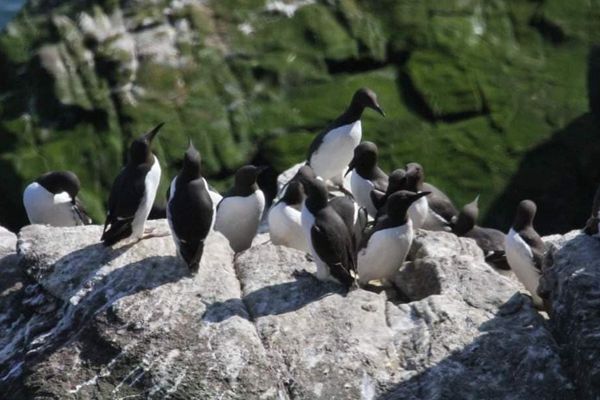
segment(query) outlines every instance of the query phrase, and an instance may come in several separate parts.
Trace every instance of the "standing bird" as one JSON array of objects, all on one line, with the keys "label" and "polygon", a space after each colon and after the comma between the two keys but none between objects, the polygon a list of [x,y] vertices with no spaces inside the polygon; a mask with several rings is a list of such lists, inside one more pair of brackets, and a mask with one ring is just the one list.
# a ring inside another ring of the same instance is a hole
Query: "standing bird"
[{"label": "standing bird", "polygon": [[[408,214],[413,224],[413,229],[418,229],[422,228],[430,212],[428,199],[424,197],[421,197],[411,204],[408,210]],[[424,180],[424,175],[422,165],[415,163],[406,164],[406,190],[417,193],[423,192]]]},{"label": "standing bird", "polygon": [[179,256],[186,262],[190,270],[194,272],[198,270],[203,252],[205,240],[213,227],[216,215],[216,206],[210,195],[208,185],[200,172],[201,156],[191,142],[184,156],[182,169],[178,175],[173,179],[169,188],[167,208],[167,217]]},{"label": "standing bird", "polygon": [[505,244],[506,255],[509,265],[519,280],[531,294],[534,304],[539,307],[543,306],[543,301],[537,293],[541,272],[543,257],[546,250],[546,246],[534,228],[533,223],[537,208],[534,202],[530,200],[523,200],[518,205],[514,222],[509,232],[506,237]]},{"label": "standing bird", "polygon": [[46,224],[54,226],[67,226],[86,225],[91,223],[91,220],[83,208],[77,197],[80,187],[80,182],[77,176],[73,172],[67,171],[53,171],[43,175],[27,186],[23,194],[23,201],[25,209],[31,224]]},{"label": "standing bird", "polygon": [[161,169],[157,158],[151,151],[151,143],[160,130],[164,123],[160,123],[152,130],[133,141],[129,149],[128,162],[115,179],[109,196],[108,209],[104,230],[101,239],[107,247],[127,238],[133,237],[139,240],[144,238],[144,226],[152,207],[160,181]]},{"label": "standing bird", "polygon": [[373,280],[382,280],[393,281],[395,274],[406,258],[411,246],[414,235],[413,222],[408,216],[409,207],[420,199],[429,194],[429,192],[416,193],[404,190],[400,190],[391,195],[387,201],[387,217],[378,221],[368,237],[367,236],[363,242],[358,254],[358,268],[359,282],[364,285]]},{"label": "standing bird", "polygon": [[324,183],[320,180],[308,177],[302,180],[307,196],[302,211],[302,224],[311,253],[317,265],[316,277],[320,280],[328,280],[340,283],[347,288],[353,285],[354,279],[352,273],[356,271],[356,262],[355,249],[350,231],[340,215],[329,205],[327,189]]},{"label": "standing bird", "polygon": [[302,185],[297,179],[289,182],[283,196],[270,210],[268,216],[269,233],[272,243],[276,245],[282,245],[300,250],[306,253],[310,251],[303,231],[301,219],[301,210],[305,197]]},{"label": "standing bird", "polygon": [[250,248],[253,240],[256,235],[265,205],[265,197],[263,193],[259,188],[257,184],[257,177],[267,167],[258,167],[251,165],[246,165],[237,170],[235,177],[234,187],[225,195],[217,207],[217,213],[215,225],[215,230],[222,232],[229,241],[231,247],[236,253]]},{"label": "standing bird", "polygon": [[373,202],[371,193],[375,192],[372,196],[385,195],[388,185],[388,176],[377,166],[378,148],[373,142],[363,142],[354,149],[354,156],[349,165],[346,174],[352,172],[351,179],[351,191],[357,202],[360,206],[365,208],[371,217],[375,217],[377,212],[377,208]]},{"label": "standing bird", "polygon": [[506,235],[501,231],[476,225],[476,221],[479,214],[478,201],[479,195],[474,201],[465,205],[457,217],[453,218],[451,225],[452,232],[458,236],[466,237],[474,239],[483,252],[487,263],[498,269],[505,270],[510,270],[507,260],[504,246]]},{"label": "standing bird", "polygon": [[[423,168],[419,163],[410,163],[406,165],[407,174],[412,174],[416,187],[412,187],[418,191],[428,191],[432,193],[426,199],[429,211],[426,219],[421,228],[428,230],[449,230],[448,225],[452,220],[452,218],[458,215],[458,211],[448,196],[439,189],[433,185],[425,182],[425,176]],[[410,185],[407,190],[411,190]]]},{"label": "standing bird", "polygon": [[384,115],[383,111],[378,103],[376,94],[369,89],[361,88],[355,92],[348,108],[338,117],[321,133],[314,139],[309,148],[307,159],[307,164],[312,167],[315,173],[324,180],[341,179],[344,171],[352,159],[355,147],[360,143],[362,136],[361,117],[365,108],[370,108]]}]

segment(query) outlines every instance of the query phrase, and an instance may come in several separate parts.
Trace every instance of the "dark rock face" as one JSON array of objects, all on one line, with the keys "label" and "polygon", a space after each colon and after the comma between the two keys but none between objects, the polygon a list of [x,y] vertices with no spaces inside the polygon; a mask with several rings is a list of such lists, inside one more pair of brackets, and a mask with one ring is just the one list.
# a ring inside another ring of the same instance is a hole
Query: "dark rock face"
[{"label": "dark rock face", "polygon": [[598,399],[600,395],[600,339],[598,332],[600,321],[599,309],[600,289],[598,284],[600,280],[600,240],[596,237],[592,237],[574,231],[564,236],[553,236],[546,239],[551,245],[547,259],[548,267],[541,282],[541,289],[549,293],[552,305],[550,324],[555,337],[560,346],[563,363],[571,375],[577,390],[577,399],[586,400]]},{"label": "dark rock face", "polygon": [[[207,176],[221,185],[242,164],[252,160],[270,164],[278,173],[303,159],[312,137],[340,112],[358,87],[367,86],[376,91],[388,117],[384,119],[369,111],[364,114],[364,137],[381,146],[380,162],[387,172],[414,160],[424,165],[429,180],[449,194],[456,204],[463,204],[481,193],[483,214],[489,214],[488,222],[503,229],[512,217],[497,212],[514,207],[512,196],[495,203],[499,195],[515,188],[508,183],[523,160],[531,157],[530,151],[588,111],[588,92],[593,113],[597,111],[596,66],[588,73],[591,90],[586,90],[586,61],[590,45],[600,40],[594,5],[587,1],[454,0],[434,2],[408,0],[270,1],[261,0],[155,1],[50,1],[32,0],[0,36],[0,179],[4,196],[0,196],[0,222],[15,230],[26,222],[20,196],[26,182],[49,169],[72,169],[83,182],[82,197],[96,221],[101,222],[109,186],[118,171],[130,139],[162,120],[167,123],[155,146],[164,168],[162,194],[176,169],[190,136],[202,152]],[[579,157],[583,168],[597,169],[591,157]],[[579,187],[575,190],[582,199],[589,195]],[[586,184],[597,177],[586,174]],[[565,217],[569,225],[580,220]],[[564,215],[577,208],[560,209]],[[597,65],[596,57],[590,57],[590,65]],[[588,125],[575,127],[585,132]]]},{"label": "dark rock face", "polygon": [[[321,283],[300,270],[315,271],[301,252],[269,244],[267,235],[258,235],[253,248],[234,257],[225,240],[218,232],[210,235],[198,275],[189,276],[184,265],[174,257],[174,246],[170,237],[155,238],[109,250],[98,243],[101,227],[54,228],[35,225],[24,228],[19,237],[17,275],[25,282],[18,292],[18,301],[2,297],[3,311],[12,306],[12,313],[3,314],[0,342],[0,390],[20,398],[69,399],[122,398],[130,395],[144,398],[209,399],[436,399],[459,398],[514,399],[573,399],[573,389],[561,367],[558,350],[543,320],[513,281],[491,270],[474,242],[445,233],[421,233],[416,239],[411,262],[404,266],[396,279],[411,302],[402,303],[385,294],[358,289],[345,293],[338,285]],[[168,230],[165,220],[148,223],[159,231]]]}]

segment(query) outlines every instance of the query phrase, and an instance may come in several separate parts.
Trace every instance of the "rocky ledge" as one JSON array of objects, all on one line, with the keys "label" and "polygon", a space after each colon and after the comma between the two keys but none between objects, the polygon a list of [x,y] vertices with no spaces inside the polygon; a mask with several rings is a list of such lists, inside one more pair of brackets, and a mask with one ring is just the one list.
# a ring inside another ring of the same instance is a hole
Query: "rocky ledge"
[{"label": "rocky ledge", "polygon": [[[407,298],[401,301],[389,291],[352,290],[346,294],[338,285],[321,283],[302,271],[314,271],[314,265],[300,252],[270,244],[266,235],[258,236],[254,248],[235,256],[220,233],[211,234],[198,274],[191,277],[176,257],[171,237],[158,237],[111,250],[98,243],[102,227],[52,228],[38,225],[25,227],[18,236],[17,253],[1,258],[0,391],[25,399],[110,399],[114,398],[231,399],[559,399],[592,399],[598,362],[589,319],[579,318],[572,307],[592,307],[591,292],[583,298],[574,293],[584,284],[591,285],[592,270],[583,283],[574,278],[561,280],[578,261],[569,246],[600,246],[590,239],[578,237],[554,251],[557,264],[552,271],[561,283],[552,295],[555,307],[549,324],[533,307],[516,282],[491,270],[473,241],[438,232],[418,233],[410,259],[400,270],[396,282]],[[552,326],[567,354],[564,370],[559,347],[547,325]],[[571,367],[582,368],[573,381],[588,385],[589,391],[571,384]],[[147,224],[160,232],[169,230],[164,220]]]}]

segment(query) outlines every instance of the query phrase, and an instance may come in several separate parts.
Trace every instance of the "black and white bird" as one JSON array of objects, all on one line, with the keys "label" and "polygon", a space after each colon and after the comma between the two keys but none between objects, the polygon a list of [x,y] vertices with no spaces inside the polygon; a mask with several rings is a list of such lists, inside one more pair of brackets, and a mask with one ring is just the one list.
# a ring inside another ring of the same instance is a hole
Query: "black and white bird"
[{"label": "black and white bird", "polygon": [[429,194],[429,192],[422,192],[418,193],[402,190],[391,195],[387,200],[387,217],[378,221],[373,229],[363,242],[358,253],[358,274],[360,284],[366,284],[373,280],[393,281],[395,274],[406,258],[411,246],[414,235],[413,222],[408,216],[409,207],[420,199]]},{"label": "black and white bird", "polygon": [[347,288],[353,285],[354,279],[353,274],[356,270],[356,261],[355,248],[350,230],[340,215],[329,205],[328,194],[325,183],[318,179],[306,177],[302,180],[307,197],[302,208],[302,224],[311,253],[317,265],[316,277],[320,280],[338,282]]},{"label": "black and white bird", "polygon": [[459,236],[466,237],[474,239],[483,252],[487,263],[500,270],[509,270],[510,268],[507,262],[505,250],[504,246],[506,237],[504,233],[496,229],[483,227],[475,225],[479,214],[479,209],[478,205],[479,195],[475,200],[465,205],[456,218],[453,218],[451,225],[452,232]]},{"label": "black and white bird", "polygon": [[535,230],[533,226],[533,222],[537,209],[536,204],[530,200],[523,200],[518,205],[514,222],[509,232],[506,237],[505,244],[506,256],[511,269],[519,280],[531,294],[534,304],[539,307],[543,307],[543,301],[537,291],[541,274],[542,264],[543,258],[547,248],[541,238]]},{"label": "black and white bird", "polygon": [[215,225],[215,229],[223,234],[228,240],[232,249],[237,253],[250,248],[253,240],[257,233],[258,228],[265,206],[265,197],[263,193],[259,188],[257,184],[257,177],[267,167],[258,167],[251,165],[246,165],[237,170],[233,187],[223,198],[217,207],[217,213]]},{"label": "black and white bird", "polygon": [[364,207],[370,216],[374,218],[377,213],[377,208],[373,202],[373,196],[385,195],[388,185],[388,175],[383,172],[377,165],[378,153],[378,148],[373,142],[362,142],[354,150],[354,155],[348,167],[346,174],[351,173],[351,191],[359,206]]},{"label": "black and white bird", "polygon": [[77,196],[80,189],[80,182],[77,176],[71,171],[53,171],[43,175],[27,186],[23,194],[23,203],[28,217],[31,224],[45,224],[55,226],[73,226],[90,224],[91,220],[85,211]]},{"label": "black and white bird", "polygon": [[163,122],[131,143],[129,150],[129,155],[127,163],[117,176],[112,186],[109,198],[107,215],[103,233],[101,239],[107,247],[120,241],[131,237],[139,240],[144,238],[144,226],[152,207],[160,181],[161,173],[161,168],[157,158],[151,151],[151,143],[163,125]]},{"label": "black and white bird", "polygon": [[[417,163],[410,163],[406,165],[407,175],[412,174],[416,187],[412,187],[417,191],[427,191],[432,193],[426,199],[429,211],[426,219],[421,227],[422,229],[438,231],[439,230],[449,230],[449,225],[454,217],[458,215],[458,210],[446,194],[432,184],[425,182],[425,175],[423,167]],[[408,185],[408,190],[411,190],[412,185]]]},{"label": "black and white bird", "polygon": [[383,195],[377,191],[372,191],[370,195],[372,203],[373,203],[377,210],[375,221],[383,217],[387,212],[387,199],[396,192],[402,190],[406,190],[407,185],[406,172],[403,168],[398,168],[388,175],[388,186],[385,193]]},{"label": "black and white bird", "polygon": [[307,159],[307,164],[311,166],[316,174],[324,180],[341,180],[344,171],[353,157],[354,149],[360,142],[362,137],[361,117],[365,108],[370,108],[384,115],[383,111],[378,103],[376,94],[371,89],[361,88],[355,92],[348,108],[314,139],[309,148]]},{"label": "black and white bird", "polygon": [[288,184],[282,198],[271,207],[268,216],[268,221],[270,238],[273,244],[294,248],[307,253],[310,251],[308,245],[302,226],[301,217],[301,210],[305,197],[303,186],[299,180],[292,180]]},{"label": "black and white bird", "polygon": [[216,214],[216,205],[210,195],[208,185],[201,173],[201,156],[190,140],[190,144],[184,155],[182,169],[172,181],[169,188],[166,214],[178,254],[186,263],[192,272],[197,271],[203,254],[205,240],[214,226]]}]

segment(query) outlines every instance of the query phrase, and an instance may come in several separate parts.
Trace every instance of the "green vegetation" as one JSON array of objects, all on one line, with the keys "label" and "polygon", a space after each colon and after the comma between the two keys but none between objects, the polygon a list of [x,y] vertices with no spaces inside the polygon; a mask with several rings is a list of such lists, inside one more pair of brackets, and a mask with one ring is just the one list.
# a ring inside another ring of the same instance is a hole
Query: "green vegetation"
[{"label": "green vegetation", "polygon": [[[207,177],[222,186],[237,167],[255,158],[268,161],[278,172],[303,159],[312,137],[343,110],[355,89],[365,86],[376,90],[388,117],[384,119],[367,109],[363,122],[364,138],[380,144],[382,165],[387,171],[414,160],[423,164],[429,180],[447,191],[459,206],[480,194],[483,215],[503,192],[526,154],[587,111],[586,60],[590,44],[600,40],[600,10],[589,1],[449,0],[430,2],[415,0],[339,0],[303,5],[291,16],[266,6],[274,1],[213,0],[206,5],[172,5],[167,0],[140,7],[108,1],[63,2],[54,8],[33,1],[0,35],[0,179],[3,195],[0,199],[0,223],[15,228],[26,222],[20,196],[26,183],[48,169],[71,169],[79,175],[84,185],[82,195],[96,221],[102,221],[108,189],[123,161],[129,141],[162,120],[166,122],[155,149],[163,164],[163,194],[190,137],[201,150]],[[508,205],[515,200],[503,196]],[[493,220],[503,226],[507,220]]]}]

